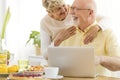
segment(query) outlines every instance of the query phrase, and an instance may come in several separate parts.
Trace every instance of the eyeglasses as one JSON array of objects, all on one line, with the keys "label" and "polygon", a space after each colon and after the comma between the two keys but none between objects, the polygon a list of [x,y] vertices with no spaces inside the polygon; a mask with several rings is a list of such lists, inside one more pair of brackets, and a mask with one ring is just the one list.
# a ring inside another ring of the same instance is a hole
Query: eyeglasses
[{"label": "eyeglasses", "polygon": [[61,10],[61,9],[65,9],[66,7],[66,5],[64,3],[63,5],[56,8],[51,12],[55,12],[55,13]]},{"label": "eyeglasses", "polygon": [[73,11],[82,10],[91,10],[89,9],[85,9],[73,7],[69,8]]}]

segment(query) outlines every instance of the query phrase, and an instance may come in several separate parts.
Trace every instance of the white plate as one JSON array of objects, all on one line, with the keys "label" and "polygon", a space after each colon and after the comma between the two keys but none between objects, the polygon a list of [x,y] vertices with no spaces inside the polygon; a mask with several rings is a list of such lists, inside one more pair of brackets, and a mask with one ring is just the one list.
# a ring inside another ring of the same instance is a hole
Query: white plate
[{"label": "white plate", "polygon": [[62,75],[54,76],[56,77],[50,76],[48,76],[44,75],[43,78],[55,79],[62,79],[64,77]]}]

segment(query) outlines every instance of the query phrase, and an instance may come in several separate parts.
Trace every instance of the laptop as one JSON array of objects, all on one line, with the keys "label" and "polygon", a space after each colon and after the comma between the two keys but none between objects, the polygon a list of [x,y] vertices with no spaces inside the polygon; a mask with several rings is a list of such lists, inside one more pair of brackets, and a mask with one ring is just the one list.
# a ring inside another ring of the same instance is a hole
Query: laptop
[{"label": "laptop", "polygon": [[92,47],[49,47],[48,50],[48,66],[53,67],[59,67],[59,74],[64,76],[73,77],[96,77],[95,65],[94,60],[94,48]]}]

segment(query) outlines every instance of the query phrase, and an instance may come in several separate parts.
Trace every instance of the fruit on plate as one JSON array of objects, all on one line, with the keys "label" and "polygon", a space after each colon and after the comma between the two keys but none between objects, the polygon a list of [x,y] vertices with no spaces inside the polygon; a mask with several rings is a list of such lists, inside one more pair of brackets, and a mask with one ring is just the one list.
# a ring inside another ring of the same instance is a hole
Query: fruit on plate
[{"label": "fruit on plate", "polygon": [[43,69],[43,67],[41,66],[30,66],[29,71],[42,71]]},{"label": "fruit on plate", "polygon": [[8,72],[10,73],[14,72],[18,72],[19,68],[17,65],[13,65],[8,67]]}]

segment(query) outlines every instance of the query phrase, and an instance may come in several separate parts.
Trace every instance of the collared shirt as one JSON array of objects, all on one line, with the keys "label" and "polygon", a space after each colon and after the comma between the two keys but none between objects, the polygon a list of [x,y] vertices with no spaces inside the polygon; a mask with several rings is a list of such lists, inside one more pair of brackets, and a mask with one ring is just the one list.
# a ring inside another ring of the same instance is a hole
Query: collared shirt
[{"label": "collared shirt", "polygon": [[84,31],[84,32],[77,27],[75,28],[77,28],[76,33],[75,35],[66,40],[61,43],[61,45],[68,46],[84,46],[84,43],[83,42],[87,32],[90,28],[97,24],[96,20],[94,23],[87,27]]},{"label": "collared shirt", "polygon": [[[76,30],[76,34],[72,36],[66,40],[61,43],[60,46],[89,46],[94,47],[94,49],[95,55],[99,55],[112,56],[120,56],[119,46],[117,42],[117,40],[113,34],[113,32],[109,29],[107,29],[103,31],[102,30],[98,32],[98,33],[94,40],[91,42],[87,44],[84,44],[84,40],[86,36],[87,31],[92,27],[98,23],[94,22],[93,24],[87,27],[84,31],[84,32],[79,29]],[[98,73],[103,74],[108,76],[109,74],[109,72],[106,72],[105,68],[99,66],[99,69],[97,66],[97,69]]]}]

